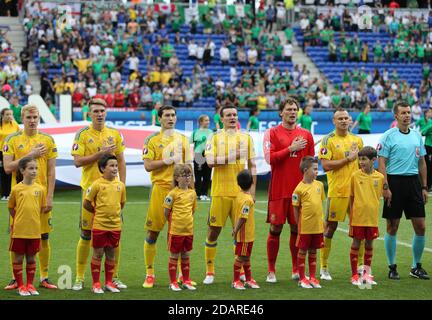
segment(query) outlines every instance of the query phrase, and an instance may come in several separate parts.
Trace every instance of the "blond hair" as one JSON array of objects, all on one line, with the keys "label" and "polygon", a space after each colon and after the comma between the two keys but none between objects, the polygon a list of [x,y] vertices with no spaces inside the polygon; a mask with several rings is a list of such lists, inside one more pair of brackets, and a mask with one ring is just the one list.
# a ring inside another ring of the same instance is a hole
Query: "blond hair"
[{"label": "blond hair", "polygon": [[192,171],[189,165],[183,164],[177,164],[174,166],[173,183],[173,187],[174,187],[178,186],[178,182],[175,179],[184,174],[188,174],[192,175]]},{"label": "blond hair", "polygon": [[91,111],[92,105],[104,106],[102,107],[107,108],[107,104],[105,100],[100,98],[92,98],[89,102],[89,108]]},{"label": "blond hair", "polygon": [[26,112],[33,113],[35,112],[39,114],[39,111],[36,105],[32,104],[26,104],[21,110],[21,118],[23,118]]}]

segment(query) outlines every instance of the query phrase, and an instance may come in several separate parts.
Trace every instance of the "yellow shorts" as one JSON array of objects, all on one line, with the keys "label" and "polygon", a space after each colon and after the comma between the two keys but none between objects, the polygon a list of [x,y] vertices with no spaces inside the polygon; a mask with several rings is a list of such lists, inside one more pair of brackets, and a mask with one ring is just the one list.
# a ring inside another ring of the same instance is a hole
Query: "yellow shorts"
[{"label": "yellow shorts", "polygon": [[235,197],[226,197],[216,196],[212,197],[208,219],[208,225],[215,227],[224,227],[227,219],[229,217],[231,221],[232,226],[234,227],[234,203]]},{"label": "yellow shorts", "polygon": [[[40,219],[41,227],[41,234],[46,234],[51,232],[52,230],[53,232],[52,219],[52,211],[51,211],[47,213],[41,213]],[[10,228],[12,227],[13,223],[13,219],[9,214],[9,222]]]},{"label": "yellow shorts", "polygon": [[89,211],[85,209],[83,205],[86,194],[86,190],[82,190],[81,206],[80,221],[80,226],[81,230],[90,231],[91,231],[92,228],[93,216],[92,212],[89,212]]},{"label": "yellow shorts", "polygon": [[326,221],[334,221],[341,222],[345,221],[346,215],[349,214],[349,197],[339,198],[333,197],[335,198],[328,198],[327,200]]},{"label": "yellow shorts", "polygon": [[166,219],[164,213],[164,208],[163,206],[165,198],[171,189],[160,186],[156,184],[153,184],[151,191],[150,201],[146,219],[145,224],[145,229],[151,231],[160,232],[163,228],[166,222]]}]

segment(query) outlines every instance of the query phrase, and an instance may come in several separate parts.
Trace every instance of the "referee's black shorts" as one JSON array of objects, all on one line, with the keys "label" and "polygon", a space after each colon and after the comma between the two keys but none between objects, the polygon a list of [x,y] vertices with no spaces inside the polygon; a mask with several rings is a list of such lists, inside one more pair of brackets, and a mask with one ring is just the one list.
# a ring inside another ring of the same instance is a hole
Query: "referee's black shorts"
[{"label": "referee's black shorts", "polygon": [[389,187],[392,194],[391,205],[388,207],[385,200],[384,202],[383,211],[383,218],[390,219],[400,219],[404,211],[406,219],[425,217],[425,205],[423,199],[421,185],[418,175],[405,176],[399,175],[387,175]]}]

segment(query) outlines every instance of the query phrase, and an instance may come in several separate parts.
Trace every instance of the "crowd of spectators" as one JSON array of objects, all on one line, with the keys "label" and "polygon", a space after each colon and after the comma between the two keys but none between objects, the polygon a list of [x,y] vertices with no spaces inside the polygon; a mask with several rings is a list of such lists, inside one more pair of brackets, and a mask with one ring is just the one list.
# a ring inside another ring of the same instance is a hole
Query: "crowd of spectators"
[{"label": "crowd of spectators", "polygon": [[[29,51],[36,54],[41,73],[41,95],[57,102],[60,94],[68,93],[72,95],[73,106],[80,107],[90,98],[96,96],[103,97],[111,107],[151,108],[157,103],[162,103],[190,107],[200,98],[215,97],[218,104],[227,99],[233,102],[237,100],[242,107],[276,108],[276,103],[289,94],[298,94],[301,101],[307,101],[307,95],[314,95],[326,85],[318,79],[313,79],[305,66],[295,66],[281,70],[274,63],[281,61],[291,62],[293,49],[292,44],[293,30],[278,12],[280,6],[259,9],[255,20],[251,12],[246,12],[244,18],[229,14],[223,10],[211,11],[199,18],[195,16],[190,23],[188,32],[180,32],[183,24],[182,17],[175,13],[169,16],[154,10],[152,6],[126,8],[120,5],[110,10],[98,8],[95,4],[82,4],[81,16],[69,18],[66,24],[62,23],[62,13],[55,9],[44,11],[36,3],[26,7],[24,26],[27,33]],[[187,59],[195,63],[191,75],[184,76],[184,68],[173,46],[183,44],[188,53]],[[209,70],[209,66],[224,66],[225,77],[215,76]],[[210,34],[225,34],[225,39],[219,48],[215,44]],[[195,41],[195,35],[200,27],[208,36],[206,41]],[[285,29],[285,39],[280,39],[275,30]]]}]

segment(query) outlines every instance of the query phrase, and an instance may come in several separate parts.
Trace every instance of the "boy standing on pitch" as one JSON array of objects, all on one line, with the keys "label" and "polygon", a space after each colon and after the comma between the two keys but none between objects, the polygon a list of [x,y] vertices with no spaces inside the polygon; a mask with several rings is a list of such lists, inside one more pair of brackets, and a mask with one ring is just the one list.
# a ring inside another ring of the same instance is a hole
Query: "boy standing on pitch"
[{"label": "boy standing on pitch", "polygon": [[122,224],[121,213],[126,201],[126,193],[125,184],[117,179],[119,169],[118,164],[117,157],[113,155],[103,155],[98,162],[98,167],[103,176],[94,182],[87,191],[83,206],[87,210],[93,213],[92,238],[93,248],[94,249],[91,264],[91,269],[93,281],[92,291],[97,294],[105,293],[101,287],[100,282],[101,261],[105,253],[105,289],[111,292],[120,292],[120,290],[114,285],[112,281],[115,265],[115,250],[119,245]]},{"label": "boy standing on pitch", "polygon": [[178,164],[174,166],[174,176],[173,181],[174,187],[165,198],[164,203],[164,215],[168,222],[168,248],[170,255],[168,268],[170,279],[170,290],[175,291],[180,291],[182,290],[177,281],[177,268],[179,256],[181,256],[181,271],[183,279],[182,284],[184,289],[193,290],[197,289],[193,285],[190,279],[190,262],[189,258],[193,245],[193,225],[194,223],[193,216],[197,206],[196,191],[191,187],[192,175],[192,170],[189,165],[183,164]]},{"label": "boy standing on pitch", "polygon": [[[255,232],[254,211],[254,201],[250,191],[253,184],[253,176],[249,170],[241,170],[237,176],[237,182],[241,189],[234,201],[235,226],[232,234],[235,244],[235,254],[236,256],[234,266],[234,279],[232,286],[234,289],[243,290],[247,287],[254,289],[259,289],[260,287],[252,277],[251,272],[250,258],[254,241]],[[245,285],[240,281],[240,274],[243,266],[246,278]]]},{"label": "boy standing on pitch", "polygon": [[[298,235],[296,245],[299,249],[297,260],[300,279],[299,286],[303,288],[322,288],[315,276],[316,268],[316,250],[324,247],[323,234],[324,230],[323,211],[323,202],[325,198],[325,193],[323,183],[316,180],[318,172],[318,160],[310,156],[306,156],[301,160],[300,169],[303,175],[303,179],[296,187],[292,196],[292,202],[295,218],[298,225]],[[309,281],[305,276],[305,261],[308,252],[309,272]]]},{"label": "boy standing on pitch", "polygon": [[[373,240],[378,237],[378,221],[380,202],[383,191],[384,176],[379,172],[374,169],[374,163],[377,158],[377,151],[369,145],[360,150],[358,154],[360,169],[354,172],[351,178],[350,215],[350,229],[349,236],[353,238],[350,254],[350,259],[352,272],[351,283],[359,286],[362,282],[360,276],[365,280],[367,284],[376,284],[371,275],[370,269],[373,253]],[[359,275],[357,270],[360,242],[365,239],[365,243],[364,264],[365,262],[364,274]]]}]

